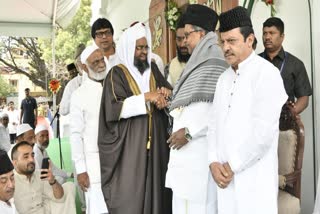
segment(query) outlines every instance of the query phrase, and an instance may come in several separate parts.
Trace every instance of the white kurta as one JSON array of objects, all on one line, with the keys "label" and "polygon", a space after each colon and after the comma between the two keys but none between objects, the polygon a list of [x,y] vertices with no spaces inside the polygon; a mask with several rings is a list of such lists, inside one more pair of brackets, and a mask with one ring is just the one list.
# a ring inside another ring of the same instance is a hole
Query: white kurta
[{"label": "white kurta", "polygon": [[[36,169],[41,169],[42,162],[43,158],[47,158],[49,157],[47,152],[45,149],[43,152],[40,150],[40,146],[36,143],[33,148],[34,156],[36,165]],[[52,162],[51,161],[52,167],[52,172],[58,182],[61,184],[65,183],[67,179],[71,176],[71,173],[66,172],[59,168]]]},{"label": "white kurta", "polygon": [[102,192],[101,187],[100,162],[99,153],[97,142],[98,133],[99,117],[100,105],[102,93],[102,84],[89,79],[87,79],[73,94],[71,98],[70,113],[70,128],[71,134],[70,138],[72,155],[72,160],[74,161],[77,174],[88,172],[90,183],[89,191],[85,193],[87,204],[87,214],[103,213],[107,213],[107,209]]},{"label": "white kurta", "polygon": [[15,134],[17,131],[17,126],[19,123],[19,111],[15,109],[13,111],[9,110],[5,112],[8,114],[9,118],[9,122],[8,126],[9,130],[9,134]]},{"label": "white kurta", "polygon": [[6,202],[0,200],[0,211],[1,211],[0,213],[3,214],[18,214],[18,212],[17,212],[12,199],[10,200],[9,200],[11,204],[10,203],[10,207]]},{"label": "white kurta", "polygon": [[239,64],[239,68],[236,73],[230,68],[225,71],[220,77],[217,85],[213,107],[211,113],[208,133],[209,149],[209,164],[213,162],[229,163],[234,173],[234,177],[232,181],[226,189],[222,189],[218,188],[218,214],[277,214],[278,172],[278,163],[277,152],[279,128],[279,120],[281,109],[287,98],[282,79],[279,70],[270,63],[253,53],[248,58]]},{"label": "white kurta", "polygon": [[77,75],[77,76],[70,80],[65,87],[61,101],[59,106],[60,114],[64,116],[69,114],[70,110],[70,102],[72,93],[81,85],[83,77],[79,75]]},{"label": "white kurta", "polygon": [[[174,117],[173,126],[173,132],[185,127],[189,129],[192,139],[184,146],[178,150],[171,149],[170,156],[166,178],[166,187],[171,188],[173,191],[174,195],[182,199],[188,200],[189,203],[200,203],[204,204],[211,203],[216,201],[215,192],[216,194],[216,185],[210,185],[214,187],[208,189],[209,182],[213,183],[213,181],[209,175],[209,168],[207,164],[208,146],[206,137],[207,131],[208,117],[207,113],[212,105],[212,103],[199,102],[190,104],[190,105],[179,110],[177,108],[169,113]],[[211,202],[207,201],[207,195],[211,193]]]},{"label": "white kurta", "polygon": [[8,128],[4,127],[0,122],[0,149],[1,149],[7,152],[11,149],[10,137]]}]

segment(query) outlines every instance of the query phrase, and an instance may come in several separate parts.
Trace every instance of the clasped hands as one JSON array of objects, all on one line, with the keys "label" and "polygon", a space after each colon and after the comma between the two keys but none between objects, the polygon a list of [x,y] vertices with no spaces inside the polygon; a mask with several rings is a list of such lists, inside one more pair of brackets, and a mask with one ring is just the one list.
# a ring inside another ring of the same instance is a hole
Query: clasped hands
[{"label": "clasped hands", "polygon": [[228,162],[227,162],[223,164],[218,162],[214,162],[210,164],[210,168],[212,176],[213,176],[214,180],[220,188],[224,189],[225,188],[229,185],[233,178],[234,174]]},{"label": "clasped hands", "polygon": [[160,87],[162,88],[158,88],[156,91],[150,92],[145,93],[145,100],[150,102],[154,104],[158,109],[162,109],[166,107],[167,107],[168,103],[167,100],[168,98],[171,94],[171,90],[168,89],[164,87]]}]

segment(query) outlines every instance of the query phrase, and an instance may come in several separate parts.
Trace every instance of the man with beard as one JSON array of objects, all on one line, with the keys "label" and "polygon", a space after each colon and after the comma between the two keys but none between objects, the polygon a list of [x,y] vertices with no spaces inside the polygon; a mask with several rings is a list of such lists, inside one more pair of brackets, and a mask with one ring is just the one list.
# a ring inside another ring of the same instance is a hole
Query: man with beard
[{"label": "man with beard", "polygon": [[171,92],[170,87],[156,66],[151,60],[150,52],[151,42],[150,30],[140,22],[124,31],[120,39],[117,51],[121,63],[110,70],[104,85],[101,103],[100,114],[98,143],[100,156],[101,169],[102,189],[106,203],[111,214],[171,214],[171,191],[164,187],[165,175],[169,154],[169,150],[166,144],[168,119],[163,109],[167,104],[166,98]]},{"label": "man with beard", "polygon": [[49,168],[35,171],[34,153],[30,144],[26,141],[22,141],[13,147],[11,156],[15,169],[14,173],[15,181],[15,187],[14,200],[18,214],[42,214],[46,213],[57,214],[75,214],[75,204],[74,197],[67,197],[63,187],[56,180],[51,170],[51,163],[49,160]]},{"label": "man with beard", "polygon": [[98,135],[99,113],[102,91],[102,85],[107,73],[105,59],[103,51],[94,45],[93,46],[89,46],[81,53],[81,60],[82,64],[85,64],[84,69],[87,73],[88,77],[82,84],[73,94],[71,98],[70,113],[70,128],[71,134],[70,138],[72,159],[74,163],[76,171],[78,184],[85,193],[86,207],[86,214],[108,213],[101,189],[100,162],[97,141]]},{"label": "man with beard", "polygon": [[[35,161],[36,165],[36,169],[40,169],[44,158],[49,158],[48,154],[46,150],[48,148],[49,144],[49,133],[47,127],[43,125],[37,125],[35,132],[36,138],[35,136],[36,142],[36,143],[34,147],[33,148]],[[65,183],[68,178],[73,178],[73,174],[71,173],[66,172],[59,168],[52,162],[52,172],[58,182],[61,184]]]},{"label": "man with beard", "polygon": [[207,163],[207,154],[208,144],[206,136],[208,117],[207,113],[211,106],[214,98],[216,83],[220,75],[227,66],[223,58],[223,54],[218,44],[218,35],[214,33],[218,19],[217,13],[204,5],[194,4],[189,5],[184,16],[184,41],[189,53],[191,56],[186,65],[174,89],[172,100],[170,107],[170,114],[173,118],[173,132],[168,141],[171,150],[166,179],[166,186],[172,189],[173,193],[173,214],[185,213],[194,214],[216,214],[216,187],[210,173]]},{"label": "man with beard", "polygon": [[294,103],[294,109],[298,115],[308,106],[309,97],[312,95],[312,90],[309,79],[307,74],[306,69],[302,61],[288,52],[284,50],[282,44],[285,36],[284,31],[284,25],[283,21],[279,18],[275,17],[271,17],[266,20],[263,24],[263,44],[265,48],[264,52],[258,54],[270,62],[279,69],[281,75],[283,79],[284,85],[287,93],[289,97],[290,102]]},{"label": "man with beard", "polygon": [[185,40],[184,29],[184,15],[182,14],[179,19],[177,23],[176,32],[176,44],[177,56],[171,60],[171,62],[166,66],[165,71],[166,78],[170,84],[174,87],[182,72],[187,62],[190,57],[190,55],[188,52],[188,50],[184,41]]},{"label": "man with beard", "polygon": [[107,71],[109,71],[114,65],[118,64],[118,59],[116,53],[115,44],[113,40],[114,29],[110,21],[104,18],[98,18],[93,24],[91,28],[91,35],[94,40],[96,46],[103,50],[104,55],[106,58],[106,63]]},{"label": "man with beard", "polygon": [[6,152],[2,150],[0,150],[0,200],[0,206],[1,214],[15,214],[16,210],[12,199],[14,194],[15,188],[15,183],[13,170],[14,168]]}]

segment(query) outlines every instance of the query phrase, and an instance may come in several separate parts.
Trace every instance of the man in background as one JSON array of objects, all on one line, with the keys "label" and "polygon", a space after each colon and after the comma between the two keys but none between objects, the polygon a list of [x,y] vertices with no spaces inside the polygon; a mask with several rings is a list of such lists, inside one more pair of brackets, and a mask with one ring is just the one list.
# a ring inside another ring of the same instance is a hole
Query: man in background
[{"label": "man in background", "polygon": [[172,86],[174,87],[182,72],[185,67],[186,64],[191,55],[188,52],[188,50],[184,41],[185,41],[184,28],[184,14],[182,14],[179,19],[177,23],[176,30],[176,50],[177,56],[171,60],[169,64],[166,66],[165,71],[165,77]]},{"label": "man in background", "polygon": [[8,126],[9,128],[10,140],[11,144],[14,144],[16,136],[17,128],[17,127],[19,123],[19,113],[17,109],[16,109],[13,101],[10,101],[8,105],[8,111],[6,112],[9,116],[9,122]]},{"label": "man in background", "polygon": [[22,100],[21,105],[20,120],[20,124],[25,123],[27,123],[34,129],[37,123],[37,117],[38,113],[37,108],[38,108],[36,100],[31,96],[30,95],[30,90],[31,89],[27,88],[25,90],[25,95],[26,95],[25,99]]},{"label": "man in background", "polygon": [[118,58],[116,54],[116,48],[113,39],[114,30],[112,25],[110,21],[104,18],[98,18],[93,24],[91,28],[91,35],[93,39],[96,46],[103,50],[104,55],[106,58],[106,63],[107,69],[108,71],[115,65],[119,62]]},{"label": "man in background", "polygon": [[263,24],[263,44],[265,48],[264,52],[258,54],[270,62],[279,69],[281,75],[283,80],[285,89],[287,94],[289,98],[288,100],[294,104],[294,109],[298,115],[307,107],[309,102],[309,98],[312,94],[312,90],[308,76],[303,62],[295,56],[284,50],[282,44],[284,40],[285,36],[284,31],[284,25],[283,21],[279,18],[275,17],[271,17],[266,20]]},{"label": "man in background", "polygon": [[9,131],[8,126],[9,121],[9,117],[7,113],[4,113],[0,114],[0,149],[4,150],[8,152],[9,151],[11,147]]},{"label": "man in background", "polygon": [[[44,158],[49,158],[48,154],[46,150],[48,148],[49,144],[49,132],[46,126],[42,125],[37,125],[36,129],[35,130],[35,136],[36,142],[33,148],[35,161],[36,165],[36,169],[41,169],[42,162]],[[73,178],[73,174],[65,171],[59,168],[52,162],[52,172],[53,174],[61,185],[65,183],[68,178]]]}]

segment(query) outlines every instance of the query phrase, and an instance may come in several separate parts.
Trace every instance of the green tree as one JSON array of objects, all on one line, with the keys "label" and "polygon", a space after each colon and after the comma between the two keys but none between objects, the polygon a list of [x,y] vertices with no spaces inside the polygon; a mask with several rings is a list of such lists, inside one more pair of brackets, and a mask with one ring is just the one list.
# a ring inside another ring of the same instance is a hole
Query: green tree
[{"label": "green tree", "polygon": [[12,93],[13,91],[13,89],[11,85],[9,85],[0,75],[0,97],[6,97]]},{"label": "green tree", "polygon": [[[46,89],[46,81],[52,77],[52,72],[50,72],[52,67],[52,43],[51,39],[35,38],[7,37],[0,37],[0,61],[4,66],[9,67],[14,71],[25,75],[36,85]],[[81,4],[79,9],[73,19],[70,25],[65,29],[58,28],[56,29],[55,50],[56,62],[55,60],[56,70],[56,78],[61,79],[66,71],[66,65],[72,62],[75,49],[80,43],[86,44],[90,39],[90,26],[89,24],[91,16],[91,0],[81,0]],[[15,52],[18,49],[24,51],[29,60],[25,60],[17,59]]]}]

